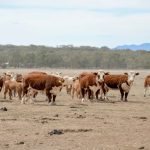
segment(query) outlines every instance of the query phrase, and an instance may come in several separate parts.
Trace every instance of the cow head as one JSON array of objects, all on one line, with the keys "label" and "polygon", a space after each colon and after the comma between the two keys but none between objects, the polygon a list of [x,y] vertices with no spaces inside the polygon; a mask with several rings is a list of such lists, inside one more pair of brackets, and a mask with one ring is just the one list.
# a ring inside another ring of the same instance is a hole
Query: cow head
[{"label": "cow head", "polygon": [[64,85],[69,85],[73,84],[74,81],[77,80],[78,77],[75,77],[74,75],[74,77],[66,75],[67,76],[65,76],[62,78],[66,81],[64,81]]},{"label": "cow head", "polygon": [[98,74],[98,79],[99,77],[98,81],[100,82],[104,82],[104,76],[110,74],[107,72],[102,71],[104,70],[100,70],[96,73]]},{"label": "cow head", "polygon": [[134,71],[130,71],[129,73],[123,73],[128,76],[128,83],[133,83],[135,78],[135,76],[139,75],[139,73]]}]

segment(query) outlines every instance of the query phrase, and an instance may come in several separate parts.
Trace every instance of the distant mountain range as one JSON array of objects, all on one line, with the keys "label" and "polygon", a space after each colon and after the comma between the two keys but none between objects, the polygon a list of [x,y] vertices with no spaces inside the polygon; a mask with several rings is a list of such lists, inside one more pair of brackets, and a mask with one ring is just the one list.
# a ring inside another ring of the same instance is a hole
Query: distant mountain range
[{"label": "distant mountain range", "polygon": [[114,48],[114,49],[123,50],[127,49],[134,50],[148,50],[146,51],[150,50],[150,43],[142,43],[144,44],[136,45],[135,44],[129,45],[121,45]]}]

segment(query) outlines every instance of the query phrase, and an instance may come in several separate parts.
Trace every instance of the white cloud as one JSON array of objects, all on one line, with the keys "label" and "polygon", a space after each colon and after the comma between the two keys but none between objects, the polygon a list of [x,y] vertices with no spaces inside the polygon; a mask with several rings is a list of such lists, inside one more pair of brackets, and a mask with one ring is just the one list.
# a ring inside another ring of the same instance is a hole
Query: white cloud
[{"label": "white cloud", "polygon": [[66,7],[87,8],[114,8],[148,8],[150,5],[150,1],[146,0],[132,0],[132,2],[128,0],[108,0],[107,3],[103,0],[53,0],[37,0],[39,1],[31,0],[22,1],[12,0],[2,0],[5,4],[10,2],[19,6],[21,5],[32,6],[55,6],[63,8],[62,10],[52,9],[48,9],[44,10],[39,8],[40,9],[12,9],[9,6],[8,9],[0,9],[0,44],[6,44],[10,43],[15,44],[35,44],[48,45],[67,44],[84,45],[101,46],[103,45],[114,46],[127,43],[136,43],[149,42],[150,36],[148,33],[150,33],[150,12],[146,12],[128,13],[128,15],[117,15],[112,11],[91,11],[83,9],[69,9],[65,10],[65,6]]}]

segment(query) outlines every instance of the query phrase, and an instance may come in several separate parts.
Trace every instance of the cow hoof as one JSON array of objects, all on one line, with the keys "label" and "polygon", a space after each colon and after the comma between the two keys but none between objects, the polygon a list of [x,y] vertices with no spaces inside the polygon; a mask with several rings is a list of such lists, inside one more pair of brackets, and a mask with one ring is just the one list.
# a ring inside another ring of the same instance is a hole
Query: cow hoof
[{"label": "cow hoof", "polygon": [[104,100],[109,101],[109,98],[108,97],[104,97]]},{"label": "cow hoof", "polygon": [[83,97],[81,101],[83,103],[85,101]]}]

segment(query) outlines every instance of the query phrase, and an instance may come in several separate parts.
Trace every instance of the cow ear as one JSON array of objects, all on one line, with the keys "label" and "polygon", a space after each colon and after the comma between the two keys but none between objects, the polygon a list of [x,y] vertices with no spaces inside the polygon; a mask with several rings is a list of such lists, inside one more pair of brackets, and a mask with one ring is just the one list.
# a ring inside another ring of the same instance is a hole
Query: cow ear
[{"label": "cow ear", "polygon": [[129,74],[125,72],[124,74],[127,75]]},{"label": "cow ear", "polygon": [[93,72],[94,75],[98,75],[98,72]]},{"label": "cow ear", "polygon": [[135,75],[139,75],[138,71]]},{"label": "cow ear", "polygon": [[105,75],[110,75],[110,73],[108,72],[106,72]]}]

